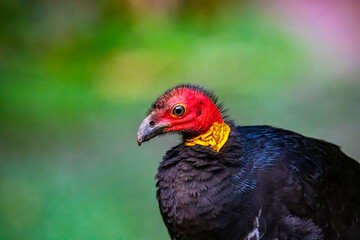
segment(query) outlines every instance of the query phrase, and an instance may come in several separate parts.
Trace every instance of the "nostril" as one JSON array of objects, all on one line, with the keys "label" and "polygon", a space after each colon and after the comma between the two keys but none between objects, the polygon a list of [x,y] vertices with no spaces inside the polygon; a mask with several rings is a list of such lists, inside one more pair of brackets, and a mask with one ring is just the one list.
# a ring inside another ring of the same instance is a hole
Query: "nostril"
[{"label": "nostril", "polygon": [[151,125],[149,126],[154,126],[155,124],[154,120],[153,122],[152,120],[149,124]]}]

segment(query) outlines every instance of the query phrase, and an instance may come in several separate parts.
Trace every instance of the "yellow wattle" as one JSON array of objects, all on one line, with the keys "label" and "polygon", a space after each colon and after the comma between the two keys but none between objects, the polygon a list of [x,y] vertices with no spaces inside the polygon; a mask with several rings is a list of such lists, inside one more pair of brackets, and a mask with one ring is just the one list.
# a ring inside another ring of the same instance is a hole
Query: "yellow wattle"
[{"label": "yellow wattle", "polygon": [[218,152],[219,152],[223,145],[227,142],[230,131],[230,128],[226,123],[222,122],[224,123],[215,122],[209,129],[207,132],[194,138],[188,139],[184,139],[184,144],[187,146],[201,145],[204,146],[211,146],[212,150]]}]

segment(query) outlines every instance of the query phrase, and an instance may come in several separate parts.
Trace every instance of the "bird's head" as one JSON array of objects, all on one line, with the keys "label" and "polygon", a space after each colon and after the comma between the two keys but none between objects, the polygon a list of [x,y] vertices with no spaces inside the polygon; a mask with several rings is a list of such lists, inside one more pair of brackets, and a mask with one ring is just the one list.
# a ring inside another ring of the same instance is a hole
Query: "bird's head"
[{"label": "bird's head", "polygon": [[179,85],[167,91],[153,103],[148,112],[148,115],[140,125],[137,135],[137,140],[140,146],[142,142],[149,140],[158,135],[171,132],[180,132],[186,137],[195,137],[204,133],[207,132],[212,125],[217,122],[222,124],[223,120],[221,113],[221,104],[220,106],[216,104],[217,98],[209,91],[194,85]]}]

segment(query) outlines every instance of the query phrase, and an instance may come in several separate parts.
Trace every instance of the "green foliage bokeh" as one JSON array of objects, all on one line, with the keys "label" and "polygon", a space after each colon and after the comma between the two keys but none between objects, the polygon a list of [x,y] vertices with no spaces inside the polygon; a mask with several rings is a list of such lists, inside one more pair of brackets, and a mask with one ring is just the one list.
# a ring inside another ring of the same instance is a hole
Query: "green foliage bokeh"
[{"label": "green foliage bokeh", "polygon": [[180,83],[196,83],[215,90],[237,124],[268,124],[286,128],[343,145],[349,154],[359,158],[360,154],[357,144],[359,140],[360,99],[358,79],[325,79],[322,74],[326,69],[314,70],[305,45],[295,37],[288,33],[250,3],[232,3],[222,4],[212,1],[197,4],[184,1],[166,11],[151,11],[145,7],[134,6],[127,1],[50,1],[0,1],[0,239],[168,239],[155,199],[155,175],[157,166],[164,152],[180,140],[175,136],[166,136],[170,141],[159,138],[139,148],[136,143],[137,129],[152,101],[168,88]]}]

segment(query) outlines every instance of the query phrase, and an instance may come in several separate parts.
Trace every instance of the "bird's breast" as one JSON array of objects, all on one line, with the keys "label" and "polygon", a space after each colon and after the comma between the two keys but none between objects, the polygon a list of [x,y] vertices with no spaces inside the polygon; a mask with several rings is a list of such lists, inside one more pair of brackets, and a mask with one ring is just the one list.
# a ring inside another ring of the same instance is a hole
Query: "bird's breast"
[{"label": "bird's breast", "polygon": [[200,160],[196,161],[183,161],[172,167],[160,169],[156,177],[158,181],[157,186],[157,197],[164,220],[167,225],[179,231],[194,231],[214,229],[214,227],[224,227],[228,221],[226,219],[228,214],[225,210],[227,204],[231,203],[233,196],[233,192],[232,185],[229,180],[230,176],[226,168],[210,162]]}]

